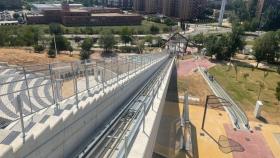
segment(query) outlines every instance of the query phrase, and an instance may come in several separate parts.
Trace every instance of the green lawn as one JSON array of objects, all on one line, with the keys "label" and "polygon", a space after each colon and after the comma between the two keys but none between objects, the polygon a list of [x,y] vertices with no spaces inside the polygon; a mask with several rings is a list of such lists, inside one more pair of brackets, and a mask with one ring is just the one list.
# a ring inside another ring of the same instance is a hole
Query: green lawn
[{"label": "green lawn", "polygon": [[[238,67],[238,77],[236,81],[236,77],[234,68],[228,71],[228,66],[224,65],[217,65],[209,70],[211,74],[213,74],[215,78],[225,89],[238,104],[245,110],[249,113],[249,116],[252,115],[258,95],[259,91],[259,81],[264,82],[264,88],[259,99],[263,101],[264,107],[264,114],[266,118],[269,122],[276,123],[280,123],[280,111],[277,111],[280,106],[277,101],[275,95],[275,89],[278,81],[280,83],[280,75],[275,72],[270,72],[266,79],[264,81],[264,71],[256,69],[252,71],[252,68],[242,67]],[[248,72],[249,76],[246,80],[243,76]]]},{"label": "green lawn", "polygon": [[[133,30],[134,34],[149,34],[150,32],[150,27],[153,25],[159,27],[161,34],[165,28],[165,31],[168,27],[167,25],[159,23],[155,23],[150,21],[143,20],[141,25],[129,26],[89,26],[67,27],[63,26],[64,34],[98,34],[106,30],[111,31],[115,34],[119,34],[121,30],[125,27],[127,27]],[[41,32],[48,33],[49,31],[49,26],[47,25],[19,25],[15,26],[0,26],[0,30],[2,28],[10,29],[8,30],[14,32],[18,30],[27,28],[32,27],[38,28]]]}]

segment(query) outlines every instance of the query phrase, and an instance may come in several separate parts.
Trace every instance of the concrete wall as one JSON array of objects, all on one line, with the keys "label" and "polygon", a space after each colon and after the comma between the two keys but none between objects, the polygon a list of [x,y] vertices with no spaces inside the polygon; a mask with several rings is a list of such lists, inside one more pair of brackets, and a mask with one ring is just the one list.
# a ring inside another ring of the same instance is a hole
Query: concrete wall
[{"label": "concrete wall", "polygon": [[[148,79],[158,68],[162,63],[166,61],[167,57],[165,57],[146,70],[142,70],[142,72],[134,76],[130,75],[130,79],[126,78],[122,81],[127,81],[125,86],[115,84],[105,90],[105,94],[102,92],[87,99],[79,103],[79,109],[75,105],[72,109],[61,111],[61,114],[50,116],[45,123],[36,123],[27,133],[26,139],[24,143],[22,137],[18,136],[9,144],[0,144],[0,157],[11,158],[20,158],[24,157],[33,158],[43,158],[47,157],[52,158],[69,158],[75,150],[90,136],[97,134],[97,129],[99,129],[105,125],[105,121],[109,118],[122,106],[124,101]],[[44,115],[44,113],[36,114],[37,115]]]},{"label": "concrete wall", "polygon": [[145,120],[145,126],[144,131],[142,124],[138,132],[134,142],[129,153],[128,157],[131,158],[148,158],[152,157],[153,152],[156,139],[160,123],[161,117],[165,102],[165,100],[167,92],[170,79],[175,59],[174,61],[174,58],[169,67],[161,85],[156,95],[159,96],[154,99],[152,104],[153,108],[150,108],[146,115]]}]

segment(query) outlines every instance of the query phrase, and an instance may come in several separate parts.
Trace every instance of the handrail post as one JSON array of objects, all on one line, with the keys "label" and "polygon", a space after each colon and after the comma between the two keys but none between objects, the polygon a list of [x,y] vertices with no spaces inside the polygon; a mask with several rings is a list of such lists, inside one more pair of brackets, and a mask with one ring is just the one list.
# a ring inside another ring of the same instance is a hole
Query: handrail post
[{"label": "handrail post", "polygon": [[104,58],[103,65],[103,71],[101,71],[101,72],[102,78],[101,76],[102,80],[103,92],[105,95],[105,60]]},{"label": "handrail post", "polygon": [[117,85],[119,85],[119,59],[117,57],[116,61],[117,59]]},{"label": "handrail post", "polygon": [[23,145],[25,142],[25,135],[26,137],[25,132],[24,123],[23,118],[22,105],[22,101],[20,95],[17,95],[16,100],[17,98],[17,107],[16,111],[19,112],[20,116],[20,119],[22,131]]},{"label": "handrail post", "polygon": [[86,88],[89,96],[90,93],[89,88],[90,87],[89,84],[89,78],[87,66],[87,60],[85,60],[84,66],[85,72],[84,70],[85,74],[86,82]]},{"label": "handrail post", "polygon": [[79,104],[78,106],[79,102],[78,93],[78,88],[77,83],[78,85],[76,76],[77,75],[75,70],[74,72],[74,65],[73,64],[75,63],[71,63],[71,65],[73,76],[74,86],[74,90],[76,102],[77,108],[79,108]]},{"label": "handrail post", "polygon": [[127,135],[125,135],[124,141],[125,141],[124,145],[125,147],[125,151],[124,158],[127,158],[128,156],[128,144]]},{"label": "handrail post", "polygon": [[23,71],[25,80],[26,87],[27,89],[28,99],[30,107],[30,113],[32,113],[33,112],[31,100],[29,89],[28,81],[27,78],[26,71],[25,67],[23,67]]},{"label": "handrail post", "polygon": [[55,85],[54,78],[54,77],[52,69],[52,65],[50,63],[49,66],[49,70],[51,83],[52,89],[53,100],[53,104],[57,105],[56,106],[57,111],[59,109],[57,101],[57,94],[55,92],[54,83]]}]

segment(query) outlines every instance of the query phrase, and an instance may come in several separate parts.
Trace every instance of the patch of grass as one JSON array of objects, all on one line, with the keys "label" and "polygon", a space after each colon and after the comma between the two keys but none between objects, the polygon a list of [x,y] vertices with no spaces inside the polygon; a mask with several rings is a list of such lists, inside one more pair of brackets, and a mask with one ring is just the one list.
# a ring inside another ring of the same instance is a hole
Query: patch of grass
[{"label": "patch of grass", "polygon": [[[215,78],[231,96],[243,109],[252,114],[255,107],[256,100],[258,99],[259,90],[260,88],[259,83],[260,81],[264,83],[264,88],[261,93],[260,100],[262,100],[264,105],[264,113],[269,121],[273,123],[280,123],[280,111],[277,111],[280,107],[275,96],[275,88],[277,84],[280,80],[280,75],[275,72],[269,72],[269,75],[264,79],[264,70],[255,69],[253,72],[251,68],[243,67],[238,66],[238,78],[236,81],[235,72],[233,68],[228,71],[228,66],[224,65],[218,65],[208,70]],[[243,76],[248,72],[249,76],[246,80]]]},{"label": "patch of grass", "polygon": [[[127,27],[133,30],[134,34],[150,34],[150,27],[153,25],[157,26],[160,30],[160,32],[163,32],[164,28],[168,27],[167,25],[153,22],[145,20],[143,20],[141,25],[125,26],[81,26],[69,27],[63,26],[64,34],[98,34],[103,31],[110,31],[114,33],[115,34],[119,34],[124,27]],[[31,27],[38,28],[41,32],[45,33],[49,33],[49,25],[18,25],[14,26],[8,26],[12,28],[11,30],[14,32],[21,29],[26,29]],[[8,28],[5,26],[1,26],[0,29],[3,28]]]}]

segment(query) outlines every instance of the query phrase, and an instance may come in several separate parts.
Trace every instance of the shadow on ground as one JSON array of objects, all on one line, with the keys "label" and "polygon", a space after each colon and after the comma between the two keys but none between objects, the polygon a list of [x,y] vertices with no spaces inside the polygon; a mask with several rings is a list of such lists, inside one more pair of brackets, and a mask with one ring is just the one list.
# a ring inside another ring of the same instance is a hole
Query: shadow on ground
[{"label": "shadow on ground", "polygon": [[[182,137],[183,131],[182,127],[181,126],[181,115],[179,105],[178,89],[177,80],[177,69],[176,65],[174,65],[171,76],[165,101],[164,109],[163,110],[159,128],[157,135],[154,151],[153,158],[162,158],[166,157],[171,158],[182,158],[189,157],[185,151],[180,150],[180,142]],[[193,133],[196,134],[196,132]]]}]

